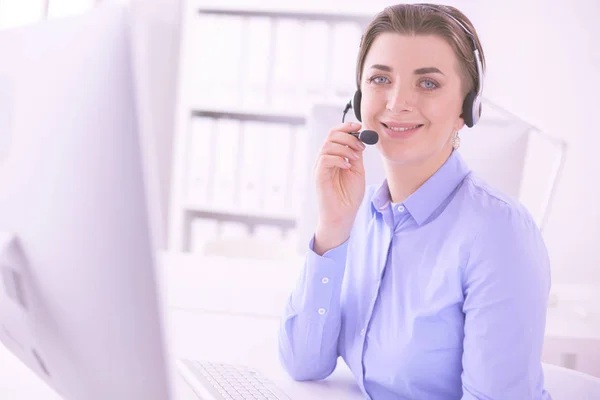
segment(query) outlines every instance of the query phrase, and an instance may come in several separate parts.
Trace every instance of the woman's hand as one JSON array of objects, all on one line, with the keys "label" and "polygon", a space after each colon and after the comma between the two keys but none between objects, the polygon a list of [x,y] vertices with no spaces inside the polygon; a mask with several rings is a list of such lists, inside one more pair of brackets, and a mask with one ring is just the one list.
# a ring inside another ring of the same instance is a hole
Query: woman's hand
[{"label": "woman's hand", "polygon": [[321,255],[330,249],[342,244],[349,236],[359,207],[363,199],[365,191],[365,174],[362,153],[366,146],[357,138],[348,133],[360,130],[360,124],[348,122],[331,129],[318,155],[314,168],[314,176],[316,188],[319,216],[313,249],[316,253]]}]

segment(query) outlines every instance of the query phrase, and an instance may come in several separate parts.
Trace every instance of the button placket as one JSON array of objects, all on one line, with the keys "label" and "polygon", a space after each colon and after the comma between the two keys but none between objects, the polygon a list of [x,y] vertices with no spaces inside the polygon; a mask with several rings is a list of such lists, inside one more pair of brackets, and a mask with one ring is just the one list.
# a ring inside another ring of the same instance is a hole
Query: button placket
[{"label": "button placket", "polygon": [[362,364],[364,360],[364,354],[365,348],[367,341],[366,334],[366,330],[369,329],[373,315],[374,310],[379,294],[381,287],[382,282],[385,272],[389,257],[389,253],[391,249],[393,240],[393,230],[387,231],[388,235],[388,245],[385,253],[386,255],[382,261],[383,262],[379,276],[379,278],[376,283],[374,292],[375,292],[366,315],[366,321],[363,321],[365,328],[362,328],[360,332],[361,339],[360,344],[361,374],[363,374],[362,378],[364,379],[364,367]]}]

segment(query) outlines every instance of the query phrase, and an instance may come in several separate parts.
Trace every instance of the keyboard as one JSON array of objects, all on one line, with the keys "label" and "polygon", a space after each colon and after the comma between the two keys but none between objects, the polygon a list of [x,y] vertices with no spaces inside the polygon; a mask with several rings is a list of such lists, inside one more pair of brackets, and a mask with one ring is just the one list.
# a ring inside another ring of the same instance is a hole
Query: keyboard
[{"label": "keyboard", "polygon": [[179,372],[187,383],[202,400],[292,400],[283,393],[274,383],[257,371],[249,367],[243,366],[185,359],[180,359],[178,365]]}]

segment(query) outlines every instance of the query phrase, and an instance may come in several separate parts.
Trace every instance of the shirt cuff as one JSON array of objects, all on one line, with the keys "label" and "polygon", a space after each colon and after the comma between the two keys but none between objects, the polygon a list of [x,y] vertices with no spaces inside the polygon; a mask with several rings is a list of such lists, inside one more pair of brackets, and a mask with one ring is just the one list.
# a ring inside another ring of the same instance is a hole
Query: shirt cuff
[{"label": "shirt cuff", "polygon": [[348,240],[337,247],[329,250],[321,257],[313,251],[314,236],[310,242],[304,270],[303,276],[293,298],[293,307],[298,312],[307,311],[311,314],[323,316],[325,313],[329,313],[339,308],[340,295],[345,268],[346,260],[346,254],[348,246]]},{"label": "shirt cuff", "polygon": [[338,246],[330,249],[321,256],[314,252],[314,242],[315,238],[314,234],[309,243],[309,252],[308,256],[310,261],[317,261],[322,258],[325,258],[331,260],[338,265],[345,265],[349,239],[344,242]]}]

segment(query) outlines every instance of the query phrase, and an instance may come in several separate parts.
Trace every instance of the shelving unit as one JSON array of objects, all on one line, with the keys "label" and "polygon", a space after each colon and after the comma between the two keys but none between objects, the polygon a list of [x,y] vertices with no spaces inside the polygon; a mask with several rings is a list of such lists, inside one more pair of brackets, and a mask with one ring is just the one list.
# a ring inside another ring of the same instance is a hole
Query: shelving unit
[{"label": "shelving unit", "polygon": [[[252,9],[206,6],[187,1],[183,7],[179,82],[178,87],[177,122],[175,135],[169,246],[170,250],[189,252],[192,246],[192,224],[198,219],[240,223],[246,225],[250,234],[260,225],[277,227],[286,233],[295,228],[299,207],[292,202],[303,189],[307,156],[302,152],[305,147],[307,110],[313,100],[338,101],[341,110],[354,91],[353,69],[361,33],[371,16],[366,13],[328,13],[287,8]],[[245,173],[242,145],[249,144],[258,145],[259,157],[266,170],[278,174],[281,185],[270,186],[263,173],[256,184],[263,190],[259,203],[264,207],[246,208],[240,193],[240,175]],[[276,135],[272,132],[250,138],[247,126],[252,124],[263,124],[265,131],[279,130],[292,141],[281,150],[290,149],[289,157],[274,161],[264,160]],[[217,171],[227,156],[234,162],[236,185],[230,205],[214,200],[215,192],[223,181]],[[240,144],[234,149],[218,145],[228,135],[238,138]],[[189,182],[199,182],[205,190],[195,189],[203,200],[194,200]],[[191,139],[197,138],[194,126],[201,121],[205,123],[199,145]],[[268,207],[264,205],[274,200],[274,192],[285,202],[285,207]],[[246,65],[264,61],[264,68],[249,70]],[[344,77],[338,73],[340,59],[346,60]],[[279,34],[296,37],[282,46]],[[257,25],[263,32],[258,44],[249,42],[257,37]],[[249,54],[257,47],[267,51],[266,55]],[[224,132],[219,128],[223,122],[236,132]],[[258,70],[261,75],[256,81],[250,82],[251,74]],[[194,148],[201,148],[203,156],[194,156]],[[235,35],[235,39],[222,37],[225,33]],[[204,167],[191,167],[202,160]],[[194,179],[198,171],[204,174],[202,178]],[[206,196],[213,196],[213,203],[206,200]],[[317,47],[321,54],[311,54]],[[212,146],[210,152],[201,146]],[[279,50],[287,52],[283,57]]]}]

